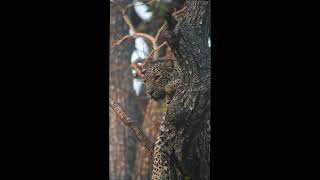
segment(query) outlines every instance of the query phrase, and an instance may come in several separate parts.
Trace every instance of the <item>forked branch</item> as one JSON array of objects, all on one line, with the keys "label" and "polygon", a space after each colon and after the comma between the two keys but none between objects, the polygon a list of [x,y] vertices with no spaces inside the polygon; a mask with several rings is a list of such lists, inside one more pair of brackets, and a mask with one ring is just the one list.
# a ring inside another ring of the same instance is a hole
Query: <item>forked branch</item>
[{"label": "forked branch", "polygon": [[[143,75],[140,72],[138,66],[141,67],[145,65],[151,59],[155,60],[159,58],[159,49],[168,43],[164,42],[160,45],[158,47],[158,40],[161,32],[164,28],[164,25],[159,29],[155,37],[152,36],[148,34],[140,32],[136,32],[136,31],[130,19],[127,14],[128,9],[134,6],[134,3],[130,4],[125,7],[123,7],[116,3],[112,1],[111,1],[121,12],[124,20],[125,22],[129,27],[132,31],[132,34],[126,35],[121,38],[121,39],[113,41],[112,43],[112,47],[115,47],[128,40],[133,39],[137,37],[140,37],[150,42],[151,42],[153,50],[152,50],[144,61],[144,62],[139,65],[134,63],[130,66],[135,69],[137,73],[136,75],[140,76],[142,79]],[[152,1],[147,2],[148,5],[154,2],[154,0],[150,0]]]}]

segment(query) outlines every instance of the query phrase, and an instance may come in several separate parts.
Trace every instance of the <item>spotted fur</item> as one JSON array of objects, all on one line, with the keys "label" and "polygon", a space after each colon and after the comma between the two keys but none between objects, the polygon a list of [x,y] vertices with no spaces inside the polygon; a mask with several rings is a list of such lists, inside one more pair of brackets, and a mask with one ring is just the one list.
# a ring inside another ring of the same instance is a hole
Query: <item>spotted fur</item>
[{"label": "spotted fur", "polygon": [[178,74],[176,69],[177,69],[173,62],[171,60],[167,60],[165,61],[158,62],[154,64],[149,68],[145,69],[142,71],[144,75],[143,80],[143,81],[145,85],[147,95],[151,97],[151,98],[155,100],[159,100],[164,99],[166,96],[168,104],[176,92],[176,90],[180,88],[182,83],[180,79],[178,79]]}]

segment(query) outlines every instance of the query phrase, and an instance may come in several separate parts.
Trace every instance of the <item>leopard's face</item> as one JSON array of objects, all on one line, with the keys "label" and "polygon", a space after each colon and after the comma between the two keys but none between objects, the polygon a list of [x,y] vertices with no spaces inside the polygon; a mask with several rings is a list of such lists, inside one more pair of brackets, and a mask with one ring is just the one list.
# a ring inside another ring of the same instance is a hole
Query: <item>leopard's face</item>
[{"label": "leopard's face", "polygon": [[145,87],[147,95],[156,100],[164,99],[166,95],[165,88],[165,87],[172,79],[172,77],[173,65],[171,61],[166,61],[168,62],[159,62],[146,69],[142,71],[144,75],[143,80]]}]

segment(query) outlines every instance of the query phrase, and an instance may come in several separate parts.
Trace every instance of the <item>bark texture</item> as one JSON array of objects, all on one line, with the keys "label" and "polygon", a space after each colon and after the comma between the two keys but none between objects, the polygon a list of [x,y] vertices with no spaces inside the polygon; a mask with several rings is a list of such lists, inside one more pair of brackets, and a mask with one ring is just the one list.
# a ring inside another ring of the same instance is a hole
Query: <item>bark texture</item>
[{"label": "bark texture", "polygon": [[210,49],[208,45],[209,30],[210,24],[210,14],[208,1],[187,1],[185,5],[186,9],[182,17],[179,22],[175,22],[174,18],[168,17],[166,27],[163,34],[177,60],[182,72],[183,89],[180,93],[176,94],[168,108],[164,120],[161,125],[163,130],[159,135],[163,138],[168,149],[167,155],[163,156],[162,161],[170,162],[167,170],[161,173],[160,179],[184,179],[205,180],[210,179],[210,135],[211,131],[210,126],[211,112],[211,62]]}]

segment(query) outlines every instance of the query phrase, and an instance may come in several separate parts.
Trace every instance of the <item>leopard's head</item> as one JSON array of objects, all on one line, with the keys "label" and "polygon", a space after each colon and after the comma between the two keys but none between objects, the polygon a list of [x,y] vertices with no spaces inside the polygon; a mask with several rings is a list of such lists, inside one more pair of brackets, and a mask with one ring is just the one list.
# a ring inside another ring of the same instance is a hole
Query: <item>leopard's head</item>
[{"label": "leopard's head", "polygon": [[153,64],[152,64],[147,68],[142,70],[143,78],[143,82],[145,85],[146,92],[148,96],[149,96],[153,99],[158,100],[164,99],[166,94],[165,93],[165,87],[172,78],[172,74],[174,66],[173,65],[172,61],[168,60],[166,61],[157,62]]}]

